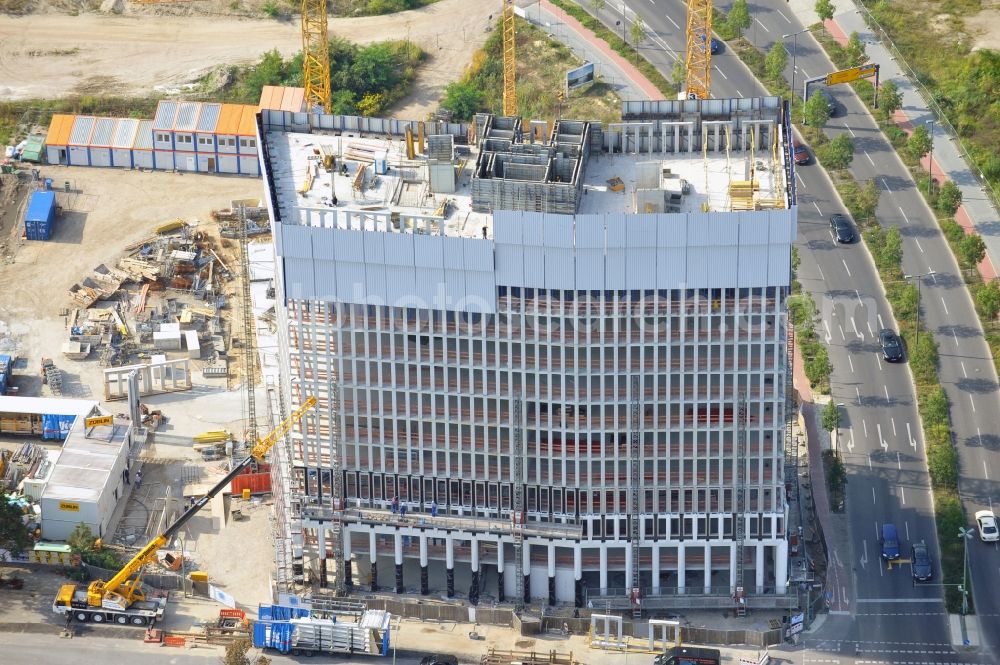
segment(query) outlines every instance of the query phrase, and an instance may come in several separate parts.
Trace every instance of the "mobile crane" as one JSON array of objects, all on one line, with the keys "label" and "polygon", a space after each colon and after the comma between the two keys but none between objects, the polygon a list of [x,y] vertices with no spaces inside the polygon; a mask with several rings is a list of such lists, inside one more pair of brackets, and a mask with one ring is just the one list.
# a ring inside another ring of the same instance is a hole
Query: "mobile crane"
[{"label": "mobile crane", "polygon": [[151,625],[163,617],[166,602],[164,598],[147,598],[141,582],[141,574],[144,566],[156,561],[158,550],[170,541],[175,534],[216,495],[238,475],[255,462],[263,461],[267,453],[318,401],[310,395],[303,404],[266,436],[257,440],[247,456],[237,464],[203,496],[198,499],[160,534],[151,540],[109,581],[96,580],[91,582],[85,590],[72,583],[61,587],[53,603],[53,611],[81,622],[129,624],[138,626]]}]

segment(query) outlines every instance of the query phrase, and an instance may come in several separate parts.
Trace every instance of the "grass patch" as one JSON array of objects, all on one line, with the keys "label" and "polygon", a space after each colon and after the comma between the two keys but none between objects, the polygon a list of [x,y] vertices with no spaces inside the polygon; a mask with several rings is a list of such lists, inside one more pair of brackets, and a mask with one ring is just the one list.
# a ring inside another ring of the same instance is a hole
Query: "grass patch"
[{"label": "grass patch", "polygon": [[551,0],[553,4],[566,12],[598,37],[606,42],[614,51],[637,66],[641,73],[668,99],[675,98],[678,90],[671,82],[658,71],[656,67],[639,54],[636,48],[628,43],[580,6],[566,0]]},{"label": "grass patch", "polygon": [[329,8],[331,15],[339,17],[351,17],[381,15],[416,9],[432,4],[438,0],[330,0]]},{"label": "grass patch", "polygon": [[49,124],[52,115],[60,113],[69,114],[102,115],[121,117],[152,118],[158,99],[150,98],[109,97],[85,95],[56,99],[43,99],[0,102],[0,145],[10,145],[19,140],[28,129],[27,124],[35,124],[45,127]]},{"label": "grass patch", "polygon": [[[568,98],[560,102],[557,93],[562,90],[566,71],[583,63],[568,47],[548,37],[545,32],[518,18],[516,27],[518,76],[517,81],[518,114],[527,118],[578,118],[599,121],[604,123],[621,121],[621,100],[608,84],[599,80],[582,88],[571,91]],[[442,107],[452,113],[454,118],[469,119],[476,112],[502,113],[503,72],[502,67],[502,33],[496,29],[487,40],[483,48],[474,55],[472,64],[460,80],[449,85],[446,89]]]}]

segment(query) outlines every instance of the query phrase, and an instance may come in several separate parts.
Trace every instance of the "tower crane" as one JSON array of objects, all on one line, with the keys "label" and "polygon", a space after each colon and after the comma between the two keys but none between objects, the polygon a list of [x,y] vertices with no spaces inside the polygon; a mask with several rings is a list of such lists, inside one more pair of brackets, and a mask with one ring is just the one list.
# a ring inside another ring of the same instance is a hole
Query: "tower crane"
[{"label": "tower crane", "polygon": [[331,108],[331,95],[328,27],[328,0],[302,0],[301,5],[302,20],[301,29],[303,44],[303,55],[305,99],[307,112],[315,112],[319,109],[329,114]]},{"label": "tower crane", "polygon": [[711,73],[712,15],[712,0],[687,0],[686,46],[686,75],[685,88],[688,99],[707,99],[710,95]]},{"label": "tower crane", "polygon": [[502,110],[504,116],[517,116],[516,65],[516,44],[515,23],[514,0],[502,0],[501,20],[503,44],[503,81]]},{"label": "tower crane", "polygon": [[71,616],[79,621],[108,622],[142,625],[162,617],[162,608],[157,612],[151,612],[149,607],[144,607],[142,602],[147,600],[142,587],[141,576],[143,567],[156,561],[158,551],[193,517],[214,497],[237,476],[254,463],[263,461],[268,452],[318,401],[310,395],[303,404],[266,436],[257,440],[246,457],[241,461],[233,465],[232,469],[203,496],[198,499],[162,532],[142,548],[108,581],[96,580],[91,582],[85,591],[72,584],[61,586],[53,605],[54,612]]}]

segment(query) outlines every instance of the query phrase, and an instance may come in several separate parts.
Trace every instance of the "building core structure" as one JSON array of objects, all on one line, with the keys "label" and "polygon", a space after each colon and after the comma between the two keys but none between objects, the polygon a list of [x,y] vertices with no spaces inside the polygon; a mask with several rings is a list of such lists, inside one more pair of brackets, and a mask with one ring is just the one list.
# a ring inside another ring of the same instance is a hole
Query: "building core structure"
[{"label": "building core structure", "polygon": [[319,402],[275,454],[279,557],[297,578],[327,584],[453,597],[616,607],[670,607],[689,597],[714,597],[727,607],[737,597],[785,596],[788,574],[786,467],[790,347],[786,304],[797,215],[788,111],[779,97],[626,102],[619,123],[560,120],[550,123],[479,114],[471,124],[328,116],[263,109],[258,118],[259,144],[275,243],[274,299],[279,375],[272,389],[285,413],[312,394]]}]

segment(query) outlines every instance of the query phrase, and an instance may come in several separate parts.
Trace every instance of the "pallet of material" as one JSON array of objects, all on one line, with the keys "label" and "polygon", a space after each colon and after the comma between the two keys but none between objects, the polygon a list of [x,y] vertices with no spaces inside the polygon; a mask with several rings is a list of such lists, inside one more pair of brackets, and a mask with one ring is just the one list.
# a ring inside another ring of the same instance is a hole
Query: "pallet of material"
[{"label": "pallet of material", "polygon": [[72,360],[82,360],[89,356],[91,349],[91,345],[88,343],[84,343],[72,341],[69,341],[62,344],[62,351],[63,355]]},{"label": "pallet of material", "polygon": [[97,291],[79,284],[75,284],[69,288],[68,294],[75,304],[83,308],[89,308],[99,299],[99,295]]},{"label": "pallet of material", "polygon": [[131,258],[122,258],[118,264],[118,268],[127,273],[128,277],[134,281],[139,282],[144,280],[153,281],[157,280],[161,274],[162,268],[160,265],[139,259]]}]

